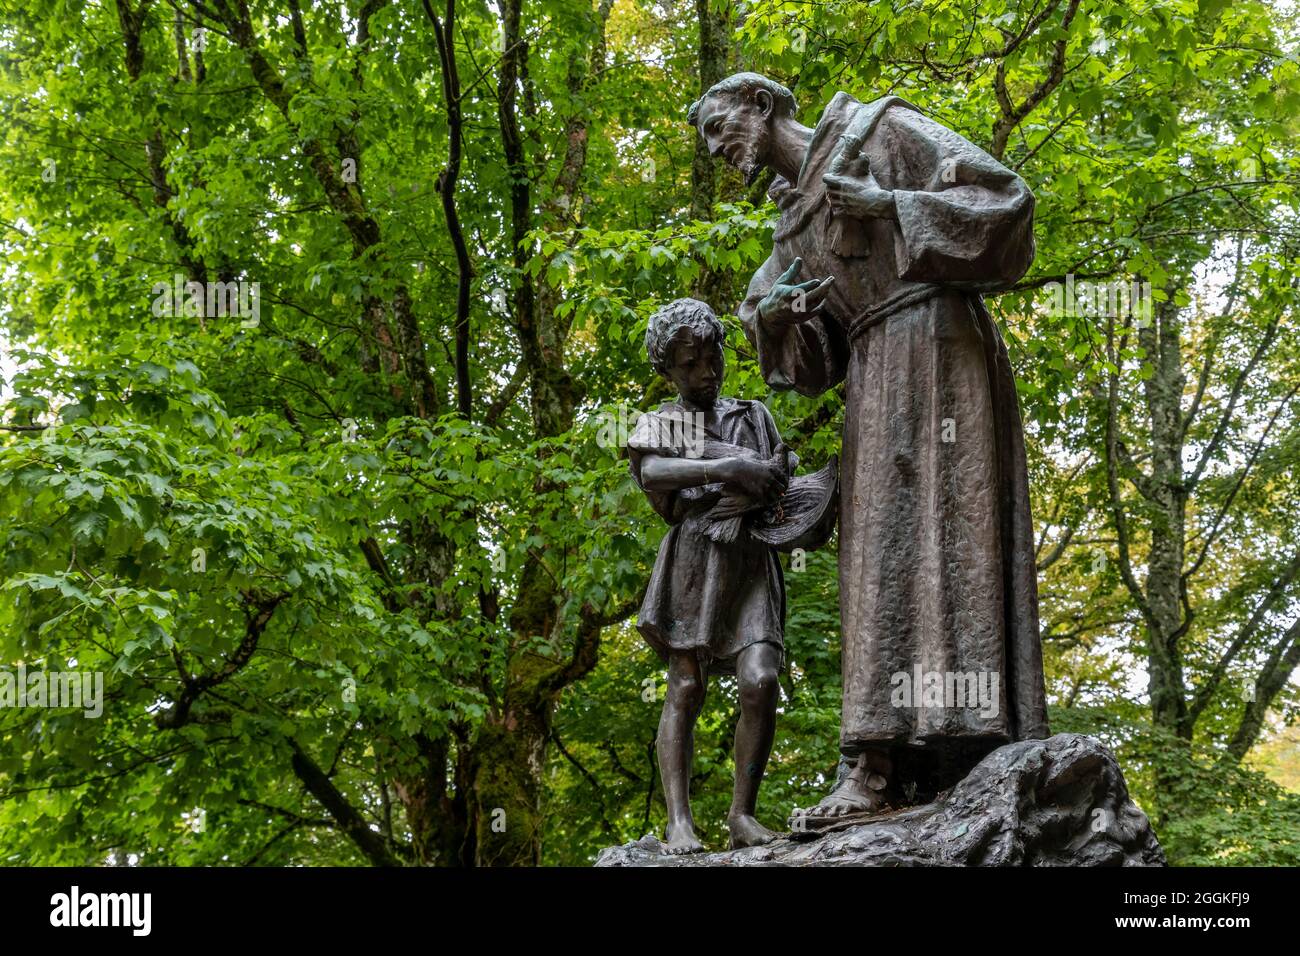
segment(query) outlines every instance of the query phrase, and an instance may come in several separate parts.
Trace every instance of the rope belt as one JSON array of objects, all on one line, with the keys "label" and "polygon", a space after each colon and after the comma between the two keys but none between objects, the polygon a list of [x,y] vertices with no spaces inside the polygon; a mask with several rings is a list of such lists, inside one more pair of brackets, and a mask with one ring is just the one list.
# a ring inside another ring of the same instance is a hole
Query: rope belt
[{"label": "rope belt", "polygon": [[848,337],[851,342],[870,329],[886,321],[899,311],[952,290],[944,286],[926,283],[920,283],[907,286],[891,295],[882,302],[870,307],[858,315],[849,325]]}]

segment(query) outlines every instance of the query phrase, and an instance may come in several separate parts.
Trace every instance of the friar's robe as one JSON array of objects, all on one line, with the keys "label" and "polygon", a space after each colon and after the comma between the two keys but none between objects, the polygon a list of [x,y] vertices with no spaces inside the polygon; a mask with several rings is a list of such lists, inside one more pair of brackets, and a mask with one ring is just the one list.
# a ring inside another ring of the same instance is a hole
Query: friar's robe
[{"label": "friar's robe", "polygon": [[[841,92],[827,106],[812,138],[796,184],[777,178],[770,191],[781,212],[772,255],[754,276],[739,312],[769,385],[814,396],[846,381],[839,552],[843,661],[842,751],[851,755],[865,746],[975,744],[1041,737],[1048,733],[1038,624],[1034,550],[1021,419],[1005,345],[979,294],[1004,289],[1023,276],[1033,258],[1033,196],[1023,181],[987,153],[894,96],[865,104]],[[880,187],[894,191],[898,220],[860,220],[831,215],[822,178],[842,150],[846,131]],[[773,330],[757,322],[756,305],[796,256],[805,262],[798,280],[835,275],[824,310],[800,325]],[[971,674],[997,696],[973,701]]]}]

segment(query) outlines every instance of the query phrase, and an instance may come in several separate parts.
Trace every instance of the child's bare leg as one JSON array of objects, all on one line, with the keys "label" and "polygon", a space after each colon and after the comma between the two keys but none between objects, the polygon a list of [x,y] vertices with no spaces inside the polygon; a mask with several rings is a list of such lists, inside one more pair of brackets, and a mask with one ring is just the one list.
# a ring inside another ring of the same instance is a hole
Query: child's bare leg
[{"label": "child's bare leg", "polygon": [[656,741],[668,815],[665,837],[669,852],[677,854],[697,852],[704,848],[696,836],[689,801],[689,786],[693,755],[693,730],[704,701],[707,677],[694,653],[672,654],[668,668],[668,687]]},{"label": "child's bare leg", "polygon": [[736,769],[733,802],[728,818],[731,847],[736,848],[757,845],[773,841],[777,835],[759,823],[755,817],[757,795],[773,742],[779,689],[778,677],[781,649],[773,643],[755,643],[744,649],[738,657],[736,670],[739,687],[741,715],[736,731],[735,748]]}]

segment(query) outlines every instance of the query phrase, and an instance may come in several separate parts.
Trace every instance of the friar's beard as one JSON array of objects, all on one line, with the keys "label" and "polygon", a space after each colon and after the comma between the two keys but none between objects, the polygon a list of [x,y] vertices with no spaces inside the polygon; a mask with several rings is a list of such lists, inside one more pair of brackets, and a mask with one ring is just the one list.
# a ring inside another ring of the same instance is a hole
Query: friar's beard
[{"label": "friar's beard", "polygon": [[762,160],[766,143],[760,135],[760,141],[744,143],[740,146],[736,167],[742,174],[746,187],[752,186],[762,173],[765,165]]}]

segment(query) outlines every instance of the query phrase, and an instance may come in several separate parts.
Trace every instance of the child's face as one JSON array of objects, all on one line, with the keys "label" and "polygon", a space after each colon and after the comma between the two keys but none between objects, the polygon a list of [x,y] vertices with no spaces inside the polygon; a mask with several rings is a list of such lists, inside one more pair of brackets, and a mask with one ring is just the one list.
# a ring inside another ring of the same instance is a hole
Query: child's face
[{"label": "child's face", "polygon": [[668,376],[682,398],[697,406],[710,407],[716,402],[720,391],[723,375],[723,351],[721,343],[703,341],[692,335],[683,341],[675,342],[671,351],[672,360],[668,368]]}]

